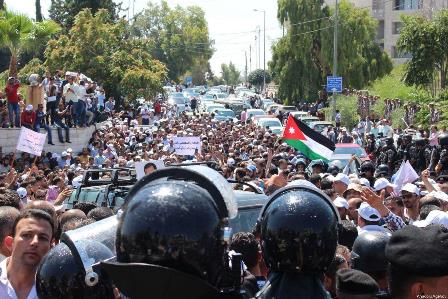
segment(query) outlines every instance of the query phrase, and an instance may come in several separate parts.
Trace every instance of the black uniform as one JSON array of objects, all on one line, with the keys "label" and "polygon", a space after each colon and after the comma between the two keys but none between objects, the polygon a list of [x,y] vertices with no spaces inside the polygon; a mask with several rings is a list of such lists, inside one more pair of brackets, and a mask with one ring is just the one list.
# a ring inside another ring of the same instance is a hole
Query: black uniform
[{"label": "black uniform", "polygon": [[436,169],[439,165],[439,171],[436,175],[448,175],[448,135],[442,135],[440,136],[439,137],[439,146],[434,148],[432,151],[431,156],[431,160],[430,165],[429,167],[430,171],[436,171]]},{"label": "black uniform", "polygon": [[257,294],[256,298],[331,298],[321,282],[321,277],[333,260],[337,243],[337,233],[339,220],[339,214],[332,204],[330,199],[318,189],[304,184],[300,184],[283,188],[274,193],[263,209],[258,223],[261,235],[262,252],[265,262],[271,271],[266,284],[262,290]]}]

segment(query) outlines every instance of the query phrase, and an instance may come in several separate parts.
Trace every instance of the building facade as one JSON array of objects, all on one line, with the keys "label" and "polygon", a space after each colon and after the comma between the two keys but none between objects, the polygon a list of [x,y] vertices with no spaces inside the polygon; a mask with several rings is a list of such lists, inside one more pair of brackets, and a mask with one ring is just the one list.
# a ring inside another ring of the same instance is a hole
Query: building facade
[{"label": "building facade", "polygon": [[[395,64],[400,64],[405,62],[410,56],[406,54],[400,53],[396,50],[396,45],[402,25],[400,17],[403,14],[420,14],[428,18],[432,18],[439,10],[448,8],[448,0],[350,0],[355,6],[365,8],[370,10],[372,17],[378,20],[378,26],[376,40],[379,45],[389,54]],[[326,0],[327,5],[335,5],[335,0]]]}]

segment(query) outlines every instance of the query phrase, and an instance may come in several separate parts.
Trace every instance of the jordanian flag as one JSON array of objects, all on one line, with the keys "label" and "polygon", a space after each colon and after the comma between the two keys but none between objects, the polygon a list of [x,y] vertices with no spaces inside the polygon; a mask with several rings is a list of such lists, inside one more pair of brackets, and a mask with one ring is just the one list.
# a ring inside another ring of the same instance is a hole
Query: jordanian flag
[{"label": "jordanian flag", "polygon": [[304,123],[296,119],[290,115],[283,133],[283,140],[289,145],[304,154],[308,159],[313,160],[321,159],[327,161],[330,159],[335,149],[335,144],[321,134],[311,129]]}]

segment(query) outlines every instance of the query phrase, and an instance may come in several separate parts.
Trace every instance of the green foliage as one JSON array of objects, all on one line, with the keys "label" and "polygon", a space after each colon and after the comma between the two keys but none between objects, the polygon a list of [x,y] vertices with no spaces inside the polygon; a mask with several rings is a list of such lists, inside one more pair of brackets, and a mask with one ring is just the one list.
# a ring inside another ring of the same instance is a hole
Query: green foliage
[{"label": "green foliage", "polygon": [[[359,116],[357,112],[357,98],[353,96],[348,96],[350,97],[337,97],[336,102],[336,109],[340,111],[341,115],[341,122],[350,130],[354,128],[357,124],[359,120]],[[327,114],[331,116],[331,113]]]},{"label": "green foliage", "polygon": [[[256,69],[250,73],[248,77],[248,81],[249,83],[258,87],[260,87],[263,85],[264,79],[263,74],[264,76],[264,70],[262,69]],[[271,76],[269,72],[267,70],[266,73],[266,84],[270,83],[271,81]]]},{"label": "green foliage", "polygon": [[383,77],[372,82],[366,89],[368,89],[370,94],[378,96],[383,99],[388,98],[394,99],[395,98],[404,99],[409,99],[414,94],[418,93],[418,89],[412,86],[408,86],[404,83],[403,79],[405,71],[404,65],[401,65],[394,68],[390,74]]},{"label": "green foliage", "polygon": [[[317,97],[317,93],[325,83],[326,77],[332,73],[333,53],[333,23],[330,17],[333,12],[325,5],[323,0],[278,0],[278,16],[280,23],[288,22],[294,24],[290,27],[286,36],[278,41],[273,47],[273,56],[270,68],[275,75],[276,81],[279,85],[279,98],[286,98],[295,102],[305,99],[312,99]],[[338,57],[338,75],[344,76],[344,86],[360,89],[367,83],[390,72],[393,67],[390,59],[374,42],[377,23],[369,14],[368,10],[356,8],[346,1],[342,1],[339,6]],[[303,22],[307,20],[318,20],[310,22]]]},{"label": "green foliage", "polygon": [[19,70],[18,74],[18,78],[21,82],[25,83],[28,82],[28,79],[31,74],[37,74],[41,76],[42,77],[44,77],[46,69],[43,63],[40,59],[36,58],[34,58]]},{"label": "green foliage", "polygon": [[406,126],[403,120],[405,116],[405,109],[402,107],[400,107],[396,109],[391,113],[391,119],[390,117],[391,123],[393,128],[401,127],[405,127]]},{"label": "green foliage", "polygon": [[0,46],[7,49],[11,52],[10,62],[9,75],[15,77],[17,74],[17,60],[21,54],[26,52],[35,53],[41,51],[51,37],[59,32],[60,28],[56,23],[50,20],[46,20],[41,22],[33,22],[30,18],[25,15],[4,10],[0,12]]},{"label": "green foliage", "polygon": [[439,12],[433,20],[428,20],[419,15],[402,15],[403,26],[397,45],[398,50],[404,53],[408,53],[413,56],[406,64],[406,70],[404,79],[407,85],[415,85],[432,91],[435,96],[439,83],[441,89],[445,88],[447,84],[448,60],[448,8]]},{"label": "green foliage", "polygon": [[235,66],[231,61],[228,65],[226,64],[221,64],[221,70],[222,78],[227,85],[236,85],[241,82],[240,77],[240,71],[237,70]]},{"label": "green foliage", "polygon": [[104,84],[106,90],[111,94],[117,97],[126,92],[131,100],[139,96],[150,96],[161,91],[166,78],[166,67],[158,61],[153,59],[144,41],[130,38],[128,27],[124,19],[114,23],[108,15],[107,10],[99,10],[94,17],[89,9],[85,9],[76,16],[75,22],[68,35],[62,35],[56,40],[50,41],[45,52],[47,67],[53,71],[60,68],[70,71],[80,71]]},{"label": "green foliage", "polygon": [[188,71],[193,72],[202,66],[201,72],[205,70],[206,62],[213,56],[212,42],[209,37],[208,27],[204,12],[200,7],[194,6],[170,8],[166,1],[161,1],[160,5],[149,2],[147,8],[135,18],[131,30],[133,36],[145,40],[154,58],[166,64],[169,71],[167,76],[172,80],[177,80]]},{"label": "green foliage", "polygon": [[67,33],[73,25],[76,17],[78,13],[85,9],[90,9],[94,15],[95,13],[101,9],[106,9],[111,20],[118,20],[118,13],[120,9],[120,4],[115,4],[114,0],[51,0],[51,5],[49,11],[50,18],[55,21],[62,26],[65,32]]}]

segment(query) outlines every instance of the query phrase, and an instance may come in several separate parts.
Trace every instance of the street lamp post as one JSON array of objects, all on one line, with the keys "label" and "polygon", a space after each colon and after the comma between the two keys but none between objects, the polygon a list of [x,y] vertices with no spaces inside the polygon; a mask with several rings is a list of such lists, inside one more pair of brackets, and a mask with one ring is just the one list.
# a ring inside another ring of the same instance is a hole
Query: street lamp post
[{"label": "street lamp post", "polygon": [[266,28],[265,24],[266,16],[266,11],[264,10],[254,9],[254,11],[259,12],[263,12],[263,24],[264,38],[263,42],[264,48],[264,54],[263,73],[263,91],[266,92]]}]

